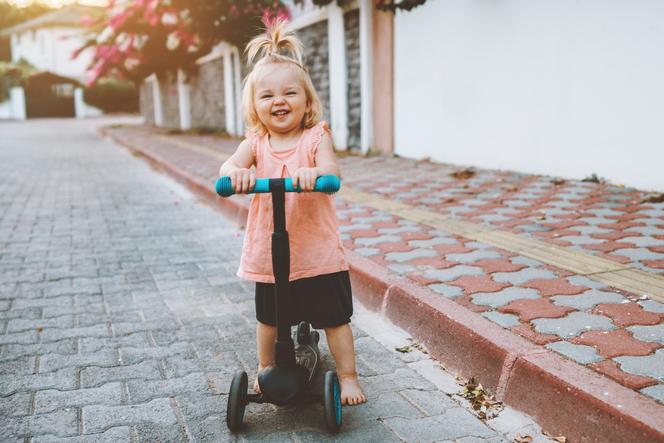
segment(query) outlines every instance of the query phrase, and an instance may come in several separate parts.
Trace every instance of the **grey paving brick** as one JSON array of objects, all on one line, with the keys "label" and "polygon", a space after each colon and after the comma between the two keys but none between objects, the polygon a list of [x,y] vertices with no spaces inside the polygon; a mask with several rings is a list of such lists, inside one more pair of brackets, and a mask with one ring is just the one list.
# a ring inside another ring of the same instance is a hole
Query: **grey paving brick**
[{"label": "grey paving brick", "polygon": [[49,342],[56,341],[68,338],[97,337],[106,337],[111,335],[107,324],[100,324],[86,327],[72,328],[61,329],[57,328],[44,329],[44,330],[41,334],[42,342]]},{"label": "grey paving brick", "polygon": [[112,427],[104,432],[80,436],[59,438],[54,436],[37,436],[32,439],[33,443],[114,443],[124,441],[122,442],[131,441],[131,431],[129,426],[122,426],[120,427]]},{"label": "grey paving brick", "polygon": [[433,257],[439,255],[435,250],[419,248],[411,251],[403,252],[390,252],[385,255],[385,259],[391,261],[403,262],[417,258],[428,257]]},{"label": "grey paving brick", "polygon": [[[623,296],[617,293],[593,289],[591,289],[579,295],[563,296],[564,295],[551,297],[555,305],[572,307],[581,310],[588,310],[599,304],[606,303],[611,303],[616,304],[621,303],[627,299]],[[575,284],[571,278],[570,279],[571,283]]]},{"label": "grey paving brick", "polygon": [[146,360],[132,365],[108,367],[89,367],[83,368],[80,372],[80,379],[81,387],[84,388],[99,386],[112,381],[123,381],[136,379],[149,380],[161,378],[158,362],[153,360]]},{"label": "grey paving brick", "polygon": [[115,426],[140,425],[149,425],[149,427],[162,427],[167,429],[177,425],[177,419],[168,398],[159,398],[143,404],[120,406],[110,406],[98,405],[84,406],[82,409],[82,418],[85,433],[99,433]]},{"label": "grey paving brick", "polygon": [[371,225],[367,223],[351,223],[353,224],[343,225],[339,226],[339,232],[342,233],[353,231],[362,230],[368,230],[372,229],[372,225]]},{"label": "grey paving brick", "polygon": [[658,401],[664,405],[664,384],[659,384],[653,386],[647,387],[640,390],[640,392]]},{"label": "grey paving brick", "polygon": [[607,285],[601,282],[589,278],[584,276],[575,275],[573,276],[567,277],[568,282],[574,285],[586,286],[593,289],[603,289],[607,287]]},{"label": "grey paving brick", "polygon": [[499,291],[491,293],[476,293],[471,295],[473,303],[479,305],[491,306],[491,307],[495,308],[506,305],[515,300],[524,299],[537,299],[541,298],[536,290],[530,288],[508,287]]},{"label": "grey paving brick", "polygon": [[472,263],[480,260],[491,259],[497,259],[502,257],[502,254],[496,251],[488,250],[477,250],[467,253],[462,253],[448,254],[445,256],[445,260],[458,262],[467,264],[468,263]]},{"label": "grey paving brick", "polygon": [[61,354],[75,354],[77,348],[75,339],[67,339],[55,342],[34,344],[13,344],[5,345],[3,353],[0,356],[0,361],[7,361],[28,356],[43,355],[52,353]]},{"label": "grey paving brick", "polygon": [[46,389],[53,389],[68,390],[76,388],[76,371],[72,368],[66,368],[61,370],[44,374],[36,374],[26,375],[19,377],[4,377],[0,378],[0,396],[7,396],[17,392],[30,391],[34,391]]},{"label": "grey paving brick", "polygon": [[443,282],[456,280],[460,277],[465,276],[481,275],[485,273],[482,268],[478,267],[463,265],[457,265],[449,268],[443,269],[428,270],[424,272],[424,275],[429,278],[435,279]]},{"label": "grey paving brick", "polygon": [[459,287],[441,283],[439,284],[433,284],[426,286],[435,292],[445,296],[451,298],[457,297],[463,295],[463,290]]},{"label": "grey paving brick", "polygon": [[656,342],[664,345],[664,323],[661,323],[657,325],[645,326],[632,326],[625,328],[633,334],[636,339],[649,342]]},{"label": "grey paving brick", "polygon": [[398,242],[402,239],[400,237],[393,235],[382,235],[374,237],[360,237],[355,239],[355,244],[365,246],[373,246],[377,244],[389,242]]},{"label": "grey paving brick", "polygon": [[645,311],[660,313],[664,313],[664,304],[654,300],[646,300],[644,301],[639,301],[638,303],[642,306]]},{"label": "grey paving brick", "polygon": [[358,248],[354,249],[355,252],[361,255],[366,257],[378,255],[380,254],[380,250],[376,248],[370,248],[364,247],[362,248]]},{"label": "grey paving brick", "polygon": [[157,398],[175,396],[181,394],[196,394],[205,396],[214,394],[208,383],[208,377],[202,373],[192,373],[180,378],[173,378],[166,380],[132,380],[127,382],[130,403],[142,403]]},{"label": "grey paving brick", "polygon": [[395,234],[411,232],[419,232],[423,230],[422,228],[414,225],[408,225],[410,226],[405,226],[386,228],[378,228],[378,232],[382,234]]},{"label": "grey paving brick", "polygon": [[30,414],[32,394],[28,392],[19,392],[7,397],[0,398],[0,416],[5,417],[10,417],[21,416]]},{"label": "grey paving brick", "polygon": [[185,358],[194,358],[194,350],[190,344],[185,342],[179,342],[166,346],[147,348],[134,348],[132,347],[120,348],[120,354],[124,364],[135,364],[147,359],[161,359],[169,357],[178,356]]},{"label": "grey paving brick", "polygon": [[77,415],[77,411],[59,411],[54,413],[16,417],[10,417],[5,420],[0,421],[0,435],[8,439],[33,436],[43,434],[48,434],[60,437],[74,436],[78,434]]},{"label": "grey paving brick", "polygon": [[510,261],[514,264],[520,264],[535,268],[540,267],[544,264],[543,263],[537,260],[529,258],[530,257],[521,256],[518,256],[510,258]]},{"label": "grey paving brick", "polygon": [[437,245],[446,244],[451,245],[460,243],[457,239],[451,237],[441,236],[436,236],[432,238],[425,240],[412,240],[408,241],[408,245],[412,247],[419,248],[423,248],[432,247]]},{"label": "grey paving brick", "polygon": [[48,354],[41,357],[40,364],[40,372],[48,372],[68,367],[79,367],[77,368],[92,366],[115,366],[120,364],[115,352],[111,349],[104,349],[93,353],[83,354]]},{"label": "grey paving brick", "polygon": [[7,332],[15,332],[30,331],[46,328],[72,328],[74,325],[74,320],[73,315],[64,315],[66,316],[55,317],[44,319],[27,319],[25,318],[13,319],[8,322]]},{"label": "grey paving brick", "polygon": [[562,338],[569,338],[577,336],[586,331],[595,330],[610,330],[617,329],[609,318],[599,315],[590,314],[583,312],[572,312],[561,318],[546,318],[536,319],[531,321],[536,331],[545,334],[555,334]]},{"label": "grey paving brick", "polygon": [[551,271],[544,269],[526,268],[516,272],[497,272],[492,274],[492,279],[499,282],[509,283],[513,285],[520,285],[536,279],[552,279],[557,278],[556,274]]},{"label": "grey paving brick", "polygon": [[20,357],[1,362],[0,363],[0,376],[19,375],[32,374],[35,369],[36,357],[31,356],[29,357]]},{"label": "grey paving brick", "polygon": [[635,248],[630,248],[618,249],[612,252],[612,254],[617,255],[624,256],[628,257],[631,261],[654,260],[660,260],[664,259],[664,253],[659,253],[651,251],[644,247],[639,247]]},{"label": "grey paving brick", "polygon": [[59,409],[68,408],[81,407],[87,405],[120,405],[123,400],[123,388],[121,383],[116,382],[114,383],[108,383],[96,388],[68,390],[63,391],[51,389],[38,391],[35,395],[35,413],[38,414],[52,412]]},{"label": "grey paving brick", "polygon": [[509,328],[520,324],[518,316],[511,314],[502,313],[495,311],[490,311],[488,312],[481,313],[482,316],[496,323],[505,328]]},{"label": "grey paving brick", "polygon": [[545,345],[546,348],[553,350],[579,363],[584,365],[604,360],[604,358],[598,354],[595,348],[591,346],[573,344],[565,341],[558,341],[560,342],[555,342]]},{"label": "grey paving brick", "polygon": [[458,406],[451,398],[440,391],[424,391],[408,389],[398,392],[404,397],[413,404],[427,416],[433,416],[443,414],[447,409],[454,408]]},{"label": "grey paving brick", "polygon": [[412,441],[438,441],[447,439],[452,440],[468,436],[473,436],[487,438],[498,436],[495,432],[491,430],[487,427],[478,425],[472,415],[466,410],[459,408],[447,409],[442,415],[413,419],[395,417],[384,419],[383,422],[403,440]]},{"label": "grey paving brick", "polygon": [[660,246],[664,245],[664,240],[655,238],[650,236],[644,236],[641,236],[625,237],[619,240],[622,242],[632,243],[641,248],[646,247]]},{"label": "grey paving brick", "polygon": [[587,235],[582,235],[574,236],[570,235],[568,236],[560,237],[557,239],[569,242],[574,245],[597,244],[602,244],[607,240],[594,238]]},{"label": "grey paving brick", "polygon": [[399,274],[404,274],[418,270],[415,266],[403,264],[391,264],[387,266],[387,268],[392,271]]},{"label": "grey paving brick", "polygon": [[612,358],[615,362],[619,363],[621,370],[634,374],[646,376],[654,378],[664,383],[664,349],[658,349],[654,354],[643,356],[624,356]]}]

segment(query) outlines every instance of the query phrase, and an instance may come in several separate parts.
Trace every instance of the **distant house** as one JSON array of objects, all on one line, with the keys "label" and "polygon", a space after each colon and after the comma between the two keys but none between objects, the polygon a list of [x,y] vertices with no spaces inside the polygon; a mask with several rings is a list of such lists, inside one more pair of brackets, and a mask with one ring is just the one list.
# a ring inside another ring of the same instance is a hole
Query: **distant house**
[{"label": "distant house", "polygon": [[[91,50],[83,51],[76,59],[72,59],[72,53],[85,42],[85,29],[82,23],[85,17],[99,14],[102,8],[80,5],[70,5],[0,31],[0,36],[9,36],[10,40],[12,61],[16,62],[22,59],[27,61],[41,72],[49,75],[40,75],[40,87],[31,91],[29,83],[22,98],[20,93],[11,94],[12,100],[20,103],[0,103],[0,118],[14,118],[21,119],[26,117],[88,116],[101,114],[98,109],[85,104],[82,99],[81,83],[85,83],[87,76],[86,69],[93,55]],[[44,89],[44,81],[50,82],[48,88]],[[12,112],[2,112],[3,105]],[[39,94],[39,97],[32,97],[31,94]],[[15,111],[23,107],[23,112]],[[52,95],[47,98],[44,94]],[[54,103],[61,104],[54,107]]]}]

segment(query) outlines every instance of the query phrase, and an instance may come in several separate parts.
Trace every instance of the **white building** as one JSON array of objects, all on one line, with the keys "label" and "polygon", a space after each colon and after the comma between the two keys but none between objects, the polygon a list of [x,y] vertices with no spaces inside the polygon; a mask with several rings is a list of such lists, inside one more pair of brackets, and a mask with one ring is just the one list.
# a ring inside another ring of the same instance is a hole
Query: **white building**
[{"label": "white building", "polygon": [[[51,78],[64,77],[80,83],[85,83],[87,76],[86,70],[93,56],[92,49],[86,49],[76,59],[72,59],[73,52],[84,44],[86,30],[82,22],[86,16],[93,16],[99,13],[100,8],[80,5],[70,5],[0,31],[0,35],[10,37],[12,61],[25,60],[42,72],[54,74]],[[44,116],[44,111],[32,112],[29,104],[38,105],[40,101],[24,96],[30,91],[18,91],[24,88],[13,88],[9,101],[0,104],[0,118],[23,119],[32,115]],[[82,99],[82,88],[62,87],[54,83],[52,90],[57,99],[74,100],[75,117],[98,115],[101,111],[85,104]]]}]

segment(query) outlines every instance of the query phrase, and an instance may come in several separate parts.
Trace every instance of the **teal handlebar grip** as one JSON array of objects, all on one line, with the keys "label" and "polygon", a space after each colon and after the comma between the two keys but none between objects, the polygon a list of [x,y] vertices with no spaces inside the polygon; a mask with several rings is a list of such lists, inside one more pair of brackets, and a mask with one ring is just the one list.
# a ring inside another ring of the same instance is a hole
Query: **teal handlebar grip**
[{"label": "teal handlebar grip", "polygon": [[[338,177],[334,175],[325,175],[317,178],[315,183],[314,192],[334,193],[340,189],[340,181]],[[225,176],[217,179],[215,186],[216,193],[223,197],[228,197],[234,194],[230,177]],[[270,193],[270,178],[257,178],[254,189],[250,193]],[[291,178],[285,178],[285,192],[302,192],[300,188],[294,189]]]}]

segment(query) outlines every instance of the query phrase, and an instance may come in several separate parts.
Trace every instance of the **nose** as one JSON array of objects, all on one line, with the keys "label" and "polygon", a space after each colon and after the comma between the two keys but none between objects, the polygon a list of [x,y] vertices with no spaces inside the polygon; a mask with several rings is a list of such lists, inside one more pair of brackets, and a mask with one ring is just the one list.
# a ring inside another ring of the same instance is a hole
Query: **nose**
[{"label": "nose", "polygon": [[276,104],[281,104],[285,103],[285,98],[282,96],[276,96],[273,101]]}]

